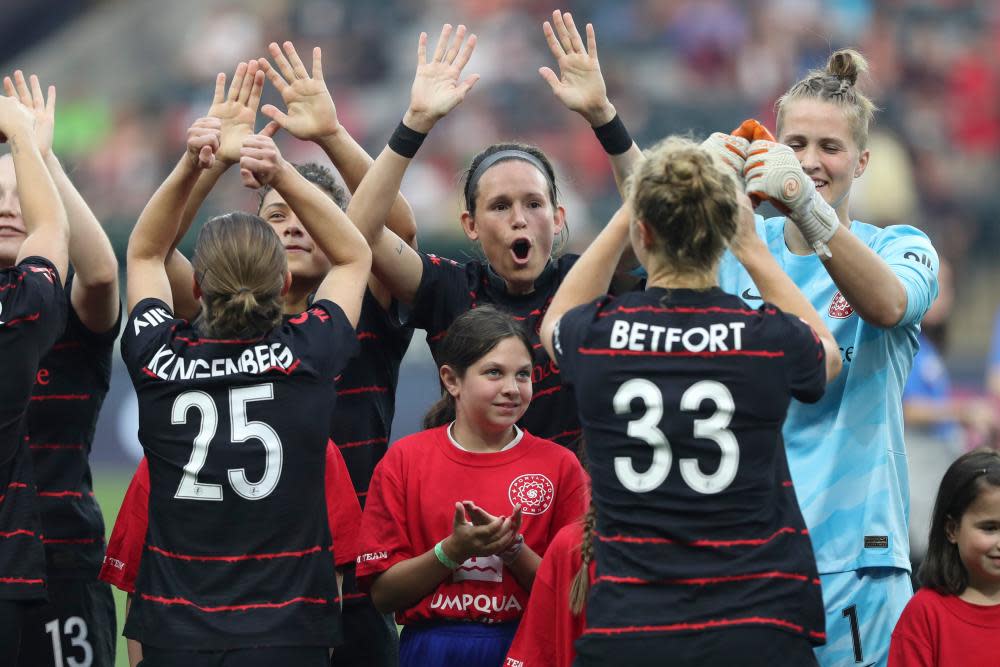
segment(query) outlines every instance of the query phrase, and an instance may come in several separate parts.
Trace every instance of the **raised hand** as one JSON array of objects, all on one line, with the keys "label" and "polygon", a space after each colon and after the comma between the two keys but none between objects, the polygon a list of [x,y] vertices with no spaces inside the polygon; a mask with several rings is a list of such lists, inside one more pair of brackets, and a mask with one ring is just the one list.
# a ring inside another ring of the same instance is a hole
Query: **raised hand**
[{"label": "raised hand", "polygon": [[585,47],[571,15],[557,10],[552,13],[552,22],[543,22],[543,32],[550,49],[557,62],[560,73],[558,77],[549,67],[539,67],[539,73],[549,84],[557,98],[569,109],[580,114],[596,128],[612,120],[616,112],[608,97],[598,58],[595,32],[591,23],[586,25],[587,43]]},{"label": "raised hand", "polygon": [[196,168],[201,169],[207,169],[213,165],[220,146],[221,130],[222,121],[215,117],[204,117],[196,120],[188,130],[187,135],[186,154]]},{"label": "raised hand", "polygon": [[466,27],[460,24],[454,34],[454,43],[451,43],[453,27],[449,24],[444,24],[431,61],[427,61],[427,33],[421,33],[418,42],[416,75],[411,90],[410,106],[404,117],[404,123],[415,131],[427,133],[437,121],[459,104],[479,79],[479,74],[472,74],[463,81],[458,82],[463,69],[471,57],[477,38],[473,33],[465,41]]},{"label": "raised hand", "polygon": [[336,133],[340,128],[335,106],[322,74],[321,50],[318,46],[313,49],[312,74],[308,72],[291,42],[287,41],[283,43],[284,52],[273,41],[269,46],[269,52],[276,65],[276,70],[264,57],[258,60],[261,69],[281,95],[287,109],[284,113],[272,105],[262,107],[261,112],[297,138],[303,140],[313,140]]},{"label": "raised hand", "polygon": [[741,195],[743,188],[743,174],[747,152],[751,143],[745,138],[716,131],[701,143],[701,147],[716,156],[729,167],[729,172],[736,179]]},{"label": "raised hand", "polygon": [[240,151],[240,174],[243,183],[246,187],[256,189],[272,183],[277,175],[287,164],[273,140],[274,135],[280,127],[277,122],[271,121],[257,134],[252,134],[244,138]]},{"label": "raised hand", "polygon": [[757,140],[750,144],[745,167],[746,194],[757,200],[767,200],[792,220],[817,255],[829,258],[830,252],[827,243],[840,225],[835,211],[821,196],[810,177],[804,172],[793,150],[785,145],[766,140]]},{"label": "raised hand", "polygon": [[240,160],[240,151],[244,138],[253,133],[257,109],[259,105],[265,77],[257,60],[248,62],[240,62],[235,71],[227,94],[225,88],[226,76],[223,72],[217,75],[214,97],[207,115],[221,120],[221,143],[215,156],[226,165],[232,165]]},{"label": "raised hand", "polygon": [[5,94],[10,97],[17,99],[34,117],[34,132],[39,149],[43,156],[47,156],[51,151],[53,139],[56,95],[55,86],[49,85],[47,98],[43,96],[38,77],[34,75],[30,75],[30,88],[21,70],[15,70],[13,81],[9,76],[4,78],[3,83]]}]

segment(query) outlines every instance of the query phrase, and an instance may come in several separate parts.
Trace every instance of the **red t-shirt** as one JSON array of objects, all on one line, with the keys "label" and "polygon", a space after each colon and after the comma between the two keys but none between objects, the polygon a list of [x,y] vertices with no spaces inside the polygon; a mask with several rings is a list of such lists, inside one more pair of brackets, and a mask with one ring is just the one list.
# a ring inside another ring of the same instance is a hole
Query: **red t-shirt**
[{"label": "red t-shirt", "polygon": [[[569,594],[572,583],[582,563],[581,546],[583,535],[583,522],[577,521],[562,528],[552,540],[536,574],[529,601],[507,656],[505,667],[571,667],[575,656],[574,643],[585,628],[586,609],[576,616],[569,609]],[[595,575],[595,564],[592,560],[589,567],[591,582]]]},{"label": "red t-shirt", "polygon": [[[493,453],[472,453],[457,448],[448,438],[446,426],[407,436],[394,444],[377,467],[371,483],[363,517],[357,571],[358,582],[366,591],[375,577],[396,564],[427,552],[439,541],[451,534],[456,502],[470,500],[493,515],[509,515],[517,502],[523,506],[522,532],[527,545],[542,556],[556,533],[564,526],[582,517],[588,501],[586,476],[572,451],[525,432],[520,442],[509,450]],[[411,607],[396,613],[397,623],[406,624],[432,619],[464,620],[492,623],[518,620],[528,602],[528,593],[503,566],[499,556],[469,559],[430,594]]]},{"label": "red t-shirt", "polygon": [[953,595],[944,595],[927,588],[918,591],[906,606],[892,634],[888,666],[893,667],[995,667],[1000,664],[1000,606],[983,606],[969,603]]},{"label": "red t-shirt", "polygon": [[[147,530],[148,516],[149,475],[147,459],[142,458],[126,492],[107,547],[99,578],[128,593],[133,593]],[[326,451],[325,486],[329,527],[333,539],[335,564],[339,567],[354,562],[357,556],[361,511],[345,462],[338,448],[329,440]]]}]

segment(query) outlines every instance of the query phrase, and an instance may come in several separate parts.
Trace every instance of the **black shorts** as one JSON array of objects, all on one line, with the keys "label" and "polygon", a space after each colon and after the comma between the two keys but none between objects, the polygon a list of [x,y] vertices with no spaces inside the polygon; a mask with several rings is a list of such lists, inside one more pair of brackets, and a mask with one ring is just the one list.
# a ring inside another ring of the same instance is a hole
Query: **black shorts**
[{"label": "black shorts", "polygon": [[21,632],[25,614],[31,608],[37,606],[37,602],[30,603],[25,601],[0,599],[0,665],[13,665],[17,663],[21,640]]},{"label": "black shorts", "polygon": [[218,651],[198,651],[163,649],[152,647],[144,647],[143,660],[139,662],[139,667],[275,667],[279,666],[312,667],[327,667],[329,658],[329,649],[325,647],[259,647]]},{"label": "black shorts", "polygon": [[591,638],[575,643],[578,653],[573,667],[624,665],[631,667],[661,667],[667,663],[672,667],[773,667],[817,667],[818,663],[809,640],[801,636],[770,628],[736,628],[668,636],[649,636]]},{"label": "black shorts", "polygon": [[93,667],[114,667],[117,631],[115,607],[110,586],[104,582],[67,579],[49,578],[48,583],[49,603],[32,605],[24,616],[19,667],[41,667],[69,665],[87,665]]},{"label": "black shorts", "polygon": [[342,622],[344,643],[336,648],[330,662],[331,667],[397,667],[399,638],[393,615],[383,615],[375,609],[368,597],[343,607]]}]

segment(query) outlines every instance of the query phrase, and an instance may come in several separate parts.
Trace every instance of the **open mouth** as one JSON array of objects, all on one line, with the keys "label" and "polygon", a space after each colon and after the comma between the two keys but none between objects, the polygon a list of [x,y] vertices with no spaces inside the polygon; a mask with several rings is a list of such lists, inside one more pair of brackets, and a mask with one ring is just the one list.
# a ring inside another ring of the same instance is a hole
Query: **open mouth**
[{"label": "open mouth", "polygon": [[827,181],[819,179],[812,179],[815,186],[817,190],[827,185],[828,183]]},{"label": "open mouth", "polygon": [[523,262],[527,260],[529,256],[531,248],[531,242],[527,239],[518,239],[512,244],[511,249],[515,259],[519,262]]}]

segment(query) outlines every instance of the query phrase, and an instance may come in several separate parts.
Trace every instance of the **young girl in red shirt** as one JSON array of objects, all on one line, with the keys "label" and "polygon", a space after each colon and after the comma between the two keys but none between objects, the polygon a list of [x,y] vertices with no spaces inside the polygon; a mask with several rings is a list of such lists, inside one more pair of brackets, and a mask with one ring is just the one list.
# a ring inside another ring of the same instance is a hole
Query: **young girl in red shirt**
[{"label": "young girl in red shirt", "polygon": [[961,665],[965,667],[990,667],[1000,664],[1000,645],[996,641],[1000,628],[1000,452],[981,449],[963,455],[952,464],[942,480],[934,508],[927,555],[918,574],[924,588],[918,591],[905,608],[892,634],[888,667],[923,667]]},{"label": "young girl in red shirt", "polygon": [[557,531],[581,517],[588,497],[584,471],[571,451],[516,427],[531,399],[531,341],[516,320],[490,306],[481,306],[455,319],[441,345],[439,373],[445,392],[425,419],[426,430],[395,442],[374,472],[362,521],[357,576],[362,587],[369,587],[374,604],[382,612],[394,611],[401,626],[400,667],[431,664],[441,667],[500,667],[527,601],[540,560]]}]

